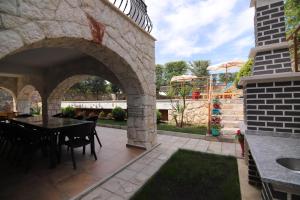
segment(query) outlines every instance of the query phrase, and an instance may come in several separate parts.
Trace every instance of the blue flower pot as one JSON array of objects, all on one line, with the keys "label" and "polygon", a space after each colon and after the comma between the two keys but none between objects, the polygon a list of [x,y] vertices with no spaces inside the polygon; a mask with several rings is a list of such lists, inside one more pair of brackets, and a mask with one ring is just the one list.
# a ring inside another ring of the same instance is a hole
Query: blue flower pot
[{"label": "blue flower pot", "polygon": [[211,128],[211,132],[212,136],[219,136],[220,134],[220,133],[219,129],[213,128]]},{"label": "blue flower pot", "polygon": [[213,115],[220,115],[221,114],[220,109],[213,109],[212,112]]}]

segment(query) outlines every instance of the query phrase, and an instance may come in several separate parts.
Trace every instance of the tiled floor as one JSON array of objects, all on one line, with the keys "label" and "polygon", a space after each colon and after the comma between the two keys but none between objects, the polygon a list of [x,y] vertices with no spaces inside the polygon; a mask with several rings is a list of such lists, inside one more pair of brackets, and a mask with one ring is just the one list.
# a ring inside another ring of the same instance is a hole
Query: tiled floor
[{"label": "tiled floor", "polygon": [[[239,144],[219,142],[207,141],[199,139],[194,139],[171,136],[163,135],[158,135],[158,142],[162,144],[151,151],[106,181],[93,189],[75,198],[77,200],[89,200],[93,199],[102,200],[116,200],[129,199],[168,159],[170,156],[180,148],[210,153],[240,157],[241,152]],[[242,200],[260,199],[259,191],[248,184],[246,179],[244,178],[239,180],[244,182],[241,185]],[[238,171],[242,177],[247,177],[247,168],[242,160],[238,159],[239,170],[240,168],[244,169]],[[250,187],[252,193],[248,192]]]},{"label": "tiled floor", "polygon": [[142,150],[131,148],[126,148],[127,137],[125,131],[121,131],[116,129],[98,128],[98,131],[103,147],[101,148],[97,145],[97,152],[98,160],[96,161],[90,155],[88,150],[86,155],[83,157],[81,148],[76,151],[77,170],[73,170],[71,158],[70,154],[64,149],[63,150],[62,163],[54,169],[47,169],[47,159],[42,158],[37,155],[33,167],[27,174],[19,168],[12,166],[3,158],[0,159],[0,200],[58,200],[69,199],[110,174],[142,153]]}]

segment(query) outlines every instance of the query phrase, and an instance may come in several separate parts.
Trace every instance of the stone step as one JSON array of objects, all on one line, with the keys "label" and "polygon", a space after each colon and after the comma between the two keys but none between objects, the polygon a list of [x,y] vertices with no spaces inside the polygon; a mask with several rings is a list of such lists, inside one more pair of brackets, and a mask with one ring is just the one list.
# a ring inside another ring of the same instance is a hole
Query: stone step
[{"label": "stone step", "polygon": [[244,106],[243,104],[222,104],[221,107],[221,109],[239,109],[243,110]]},{"label": "stone step", "polygon": [[240,129],[238,128],[231,128],[225,127],[221,129],[222,134],[225,135],[235,135],[236,131]]},{"label": "stone step", "polygon": [[222,120],[244,120],[244,115],[239,114],[241,115],[228,115],[224,114],[226,115],[222,114],[221,116]]},{"label": "stone step", "polygon": [[225,128],[239,128],[242,121],[238,121],[226,120],[222,120],[221,123],[224,127]]},{"label": "stone step", "polygon": [[240,99],[229,99],[223,100],[225,99],[219,101],[223,104],[243,104],[244,103],[244,99],[242,98]]},{"label": "stone step", "polygon": [[222,116],[223,115],[243,115],[244,114],[244,110],[243,109],[239,110],[241,109],[221,109]]}]

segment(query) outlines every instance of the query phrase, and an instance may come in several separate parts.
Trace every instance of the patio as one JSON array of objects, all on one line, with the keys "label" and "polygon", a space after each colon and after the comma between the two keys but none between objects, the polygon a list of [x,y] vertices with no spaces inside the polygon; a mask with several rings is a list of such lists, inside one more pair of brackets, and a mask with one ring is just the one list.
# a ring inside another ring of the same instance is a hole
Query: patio
[{"label": "patio", "polygon": [[[0,181],[0,199],[30,200],[49,199],[53,200],[58,199],[68,199],[72,198],[83,199],[110,199],[127,199],[140,187],[144,184],[147,179],[152,176],[169,157],[179,148],[224,155],[231,155],[239,157],[241,153],[239,144],[208,141],[197,139],[193,139],[162,135],[158,135],[158,141],[160,145],[124,169],[113,176],[109,177],[114,172],[121,168],[126,164],[140,155],[145,151],[134,148],[126,148],[125,145],[127,140],[126,131],[118,129],[104,128],[96,127],[104,147],[97,146],[96,149],[98,160],[96,161],[87,154],[83,156],[80,148],[76,152],[77,170],[73,170],[70,154],[63,148],[62,163],[58,165],[55,169],[47,169],[48,164],[47,159],[40,160],[37,154],[35,159],[35,163],[31,169],[27,174],[19,168],[12,166],[5,160],[1,157],[0,176],[3,177]],[[247,188],[241,190],[243,197],[257,195],[257,191],[247,184],[247,180],[240,177],[241,184],[241,188]],[[240,173],[246,173],[239,177],[246,176],[247,171],[245,163],[238,158],[239,169]],[[90,191],[91,186],[96,190]]]},{"label": "patio", "polygon": [[34,164],[28,173],[25,173],[23,169],[19,167],[13,166],[5,159],[1,157],[0,160],[1,163],[0,168],[0,199],[31,200],[49,199],[53,200],[58,199],[69,199],[86,189],[105,177],[109,175],[145,151],[135,148],[126,148],[127,137],[125,131],[117,131],[113,129],[101,128],[96,128],[103,145],[102,149],[96,142],[96,152],[99,159],[95,162],[88,149],[86,155],[82,155],[82,148],[75,149],[75,154],[77,165],[77,170],[73,170],[70,153],[63,149],[62,162],[54,169],[48,169],[48,158],[41,158],[41,155],[36,155],[34,159]]}]

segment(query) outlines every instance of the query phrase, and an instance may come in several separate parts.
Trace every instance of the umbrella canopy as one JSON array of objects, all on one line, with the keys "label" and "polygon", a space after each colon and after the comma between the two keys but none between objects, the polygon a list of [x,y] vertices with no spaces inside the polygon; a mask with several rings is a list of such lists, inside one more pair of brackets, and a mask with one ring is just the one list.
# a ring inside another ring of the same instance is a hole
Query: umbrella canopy
[{"label": "umbrella canopy", "polygon": [[182,75],[180,76],[173,76],[171,80],[171,82],[187,82],[192,81],[198,78],[197,76],[191,75]]},{"label": "umbrella canopy", "polygon": [[245,61],[239,60],[233,60],[231,61],[225,62],[214,65],[209,66],[207,69],[211,71],[220,71],[225,69],[227,72],[227,69],[238,69],[242,67],[245,63]]}]

